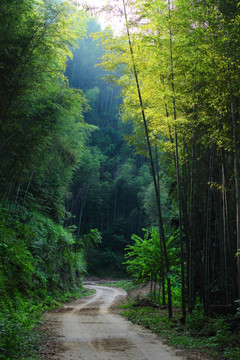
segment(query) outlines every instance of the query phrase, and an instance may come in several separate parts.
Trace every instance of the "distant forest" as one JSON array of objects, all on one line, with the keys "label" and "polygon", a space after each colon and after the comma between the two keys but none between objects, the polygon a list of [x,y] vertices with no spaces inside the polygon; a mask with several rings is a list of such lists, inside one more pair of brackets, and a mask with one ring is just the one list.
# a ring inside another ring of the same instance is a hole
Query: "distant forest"
[{"label": "distant forest", "polygon": [[[68,226],[73,224],[77,227],[76,232],[79,237],[93,229],[97,229],[101,232],[102,242],[98,247],[92,248],[87,261],[90,273],[97,275],[103,274],[124,275],[125,271],[123,264],[124,247],[131,242],[132,234],[143,235],[142,229],[152,224],[157,216],[156,206],[152,205],[154,201],[154,193],[152,185],[152,179],[147,156],[135,154],[133,146],[127,144],[126,138],[132,134],[134,128],[130,122],[122,123],[119,107],[122,105],[121,88],[108,82],[106,78],[109,74],[99,66],[104,50],[100,39],[93,39],[92,34],[101,31],[100,26],[94,19],[90,19],[87,24],[88,38],[78,40],[78,48],[73,51],[73,59],[67,62],[66,75],[69,81],[70,88],[76,88],[84,90],[90,108],[84,116],[86,123],[96,126],[81,156],[81,164],[75,172],[71,189],[72,195],[67,202],[67,211],[72,215],[64,224]],[[167,181],[165,181],[165,199],[163,203],[166,222],[170,230],[170,221],[174,222],[174,216],[177,216],[171,204],[167,199]]]}]

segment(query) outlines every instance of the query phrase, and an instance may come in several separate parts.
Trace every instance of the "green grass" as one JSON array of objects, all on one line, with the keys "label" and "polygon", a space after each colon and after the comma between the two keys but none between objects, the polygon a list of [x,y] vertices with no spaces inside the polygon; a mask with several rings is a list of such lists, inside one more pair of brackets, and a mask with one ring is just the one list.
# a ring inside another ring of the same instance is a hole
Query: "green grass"
[{"label": "green grass", "polygon": [[42,339],[42,335],[39,331],[39,323],[41,323],[41,317],[43,312],[53,309],[57,307],[62,307],[63,304],[77,298],[87,296],[95,292],[95,290],[87,290],[83,288],[75,289],[73,292],[59,293],[54,296],[47,296],[42,303],[35,304],[29,300],[23,299],[19,296],[12,305],[9,299],[7,304],[1,303],[2,306],[0,312],[0,360],[13,360],[17,359],[22,360],[36,360],[40,358],[37,354]]},{"label": "green grass", "polygon": [[[181,312],[177,310],[174,311],[172,320],[168,318],[168,310],[162,310],[153,306],[144,307],[137,303],[137,299],[133,302],[128,300],[128,303],[124,303],[121,307],[122,311],[121,314],[132,322],[144,326],[160,336],[170,345],[183,350],[185,349],[199,353],[203,358],[207,356],[212,359],[231,360],[240,360],[240,334],[233,334],[230,330],[230,318],[225,317],[211,318],[205,315],[201,307],[193,311],[191,315],[187,315],[186,324],[182,325],[181,320]],[[122,287],[128,292],[139,287],[130,281],[124,281],[115,283],[108,283],[107,286]]]},{"label": "green grass", "polygon": [[128,293],[132,290],[136,289],[138,286],[133,283],[133,281],[127,280],[121,280],[123,281],[111,282],[107,282],[103,284],[100,284],[104,286],[118,287],[122,288]]},{"label": "green grass", "polygon": [[[163,338],[171,345],[180,349],[196,350],[204,356],[208,356],[214,359],[239,360],[240,358],[240,349],[239,336],[232,334],[226,324],[226,319],[221,318],[217,319],[206,318],[203,328],[197,330],[192,327],[191,321],[184,326],[181,324],[180,319],[181,316],[179,312],[174,313],[173,318],[169,319],[167,314],[167,310],[162,310],[150,307],[134,307],[130,304],[123,306],[125,311],[121,314],[134,323],[142,325],[154,332],[158,334]],[[129,308],[126,310],[126,306]]]},{"label": "green grass", "polygon": [[79,288],[81,289],[76,289],[73,291],[72,292],[70,291],[63,293],[57,295],[56,298],[49,297],[49,300],[45,299],[44,306],[46,309],[47,310],[54,309],[52,308],[60,307],[65,303],[73,300],[79,298],[85,297],[90,295],[96,292],[95,290],[86,289],[84,288]]}]

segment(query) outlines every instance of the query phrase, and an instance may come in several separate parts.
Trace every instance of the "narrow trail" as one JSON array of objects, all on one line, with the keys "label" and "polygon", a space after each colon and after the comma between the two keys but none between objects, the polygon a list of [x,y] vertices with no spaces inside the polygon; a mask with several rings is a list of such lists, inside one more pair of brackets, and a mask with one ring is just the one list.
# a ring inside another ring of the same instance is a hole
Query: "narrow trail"
[{"label": "narrow trail", "polygon": [[52,321],[59,340],[63,346],[64,350],[53,359],[60,360],[162,360],[183,360],[184,357],[179,356],[170,348],[162,343],[156,335],[145,329],[139,326],[134,325],[119,315],[112,314],[110,306],[126,297],[125,291],[121,289],[94,285],[86,285],[87,288],[96,290],[96,294],[75,301],[65,306],[58,312],[49,312],[46,316],[48,320]]}]

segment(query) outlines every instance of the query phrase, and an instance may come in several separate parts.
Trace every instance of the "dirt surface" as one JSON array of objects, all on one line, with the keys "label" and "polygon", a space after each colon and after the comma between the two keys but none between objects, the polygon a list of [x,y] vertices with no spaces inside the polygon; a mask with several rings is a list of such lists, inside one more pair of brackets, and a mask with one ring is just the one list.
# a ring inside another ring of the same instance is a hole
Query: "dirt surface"
[{"label": "dirt surface", "polygon": [[[84,285],[87,288],[96,290],[96,294],[74,301],[66,305],[57,311],[50,312],[45,315],[47,329],[47,333],[53,336],[49,338],[49,345],[42,350],[43,359],[62,360],[126,360],[184,360],[186,357],[177,355],[176,352],[163,343],[156,335],[141,327],[133,324],[115,313],[109,308],[122,301],[127,296],[124,290],[117,288],[111,288],[98,285]],[[53,340],[55,342],[54,346],[50,347]]]}]

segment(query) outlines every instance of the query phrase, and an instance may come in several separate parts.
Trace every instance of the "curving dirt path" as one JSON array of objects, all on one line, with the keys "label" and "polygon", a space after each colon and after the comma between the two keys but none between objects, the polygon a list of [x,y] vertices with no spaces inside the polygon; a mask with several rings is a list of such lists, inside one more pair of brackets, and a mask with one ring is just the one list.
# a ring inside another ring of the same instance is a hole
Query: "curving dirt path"
[{"label": "curving dirt path", "polygon": [[110,306],[126,297],[125,291],[121,289],[94,285],[88,285],[85,287],[96,290],[96,294],[75,301],[65,306],[57,313],[52,312],[47,314],[47,319],[54,323],[54,328],[58,335],[59,340],[63,346],[61,353],[57,355],[54,359],[65,360],[168,360],[182,360],[185,358],[179,356],[171,349],[166,345],[164,345],[156,335],[145,329],[139,326],[134,325],[119,315],[111,313]]}]

